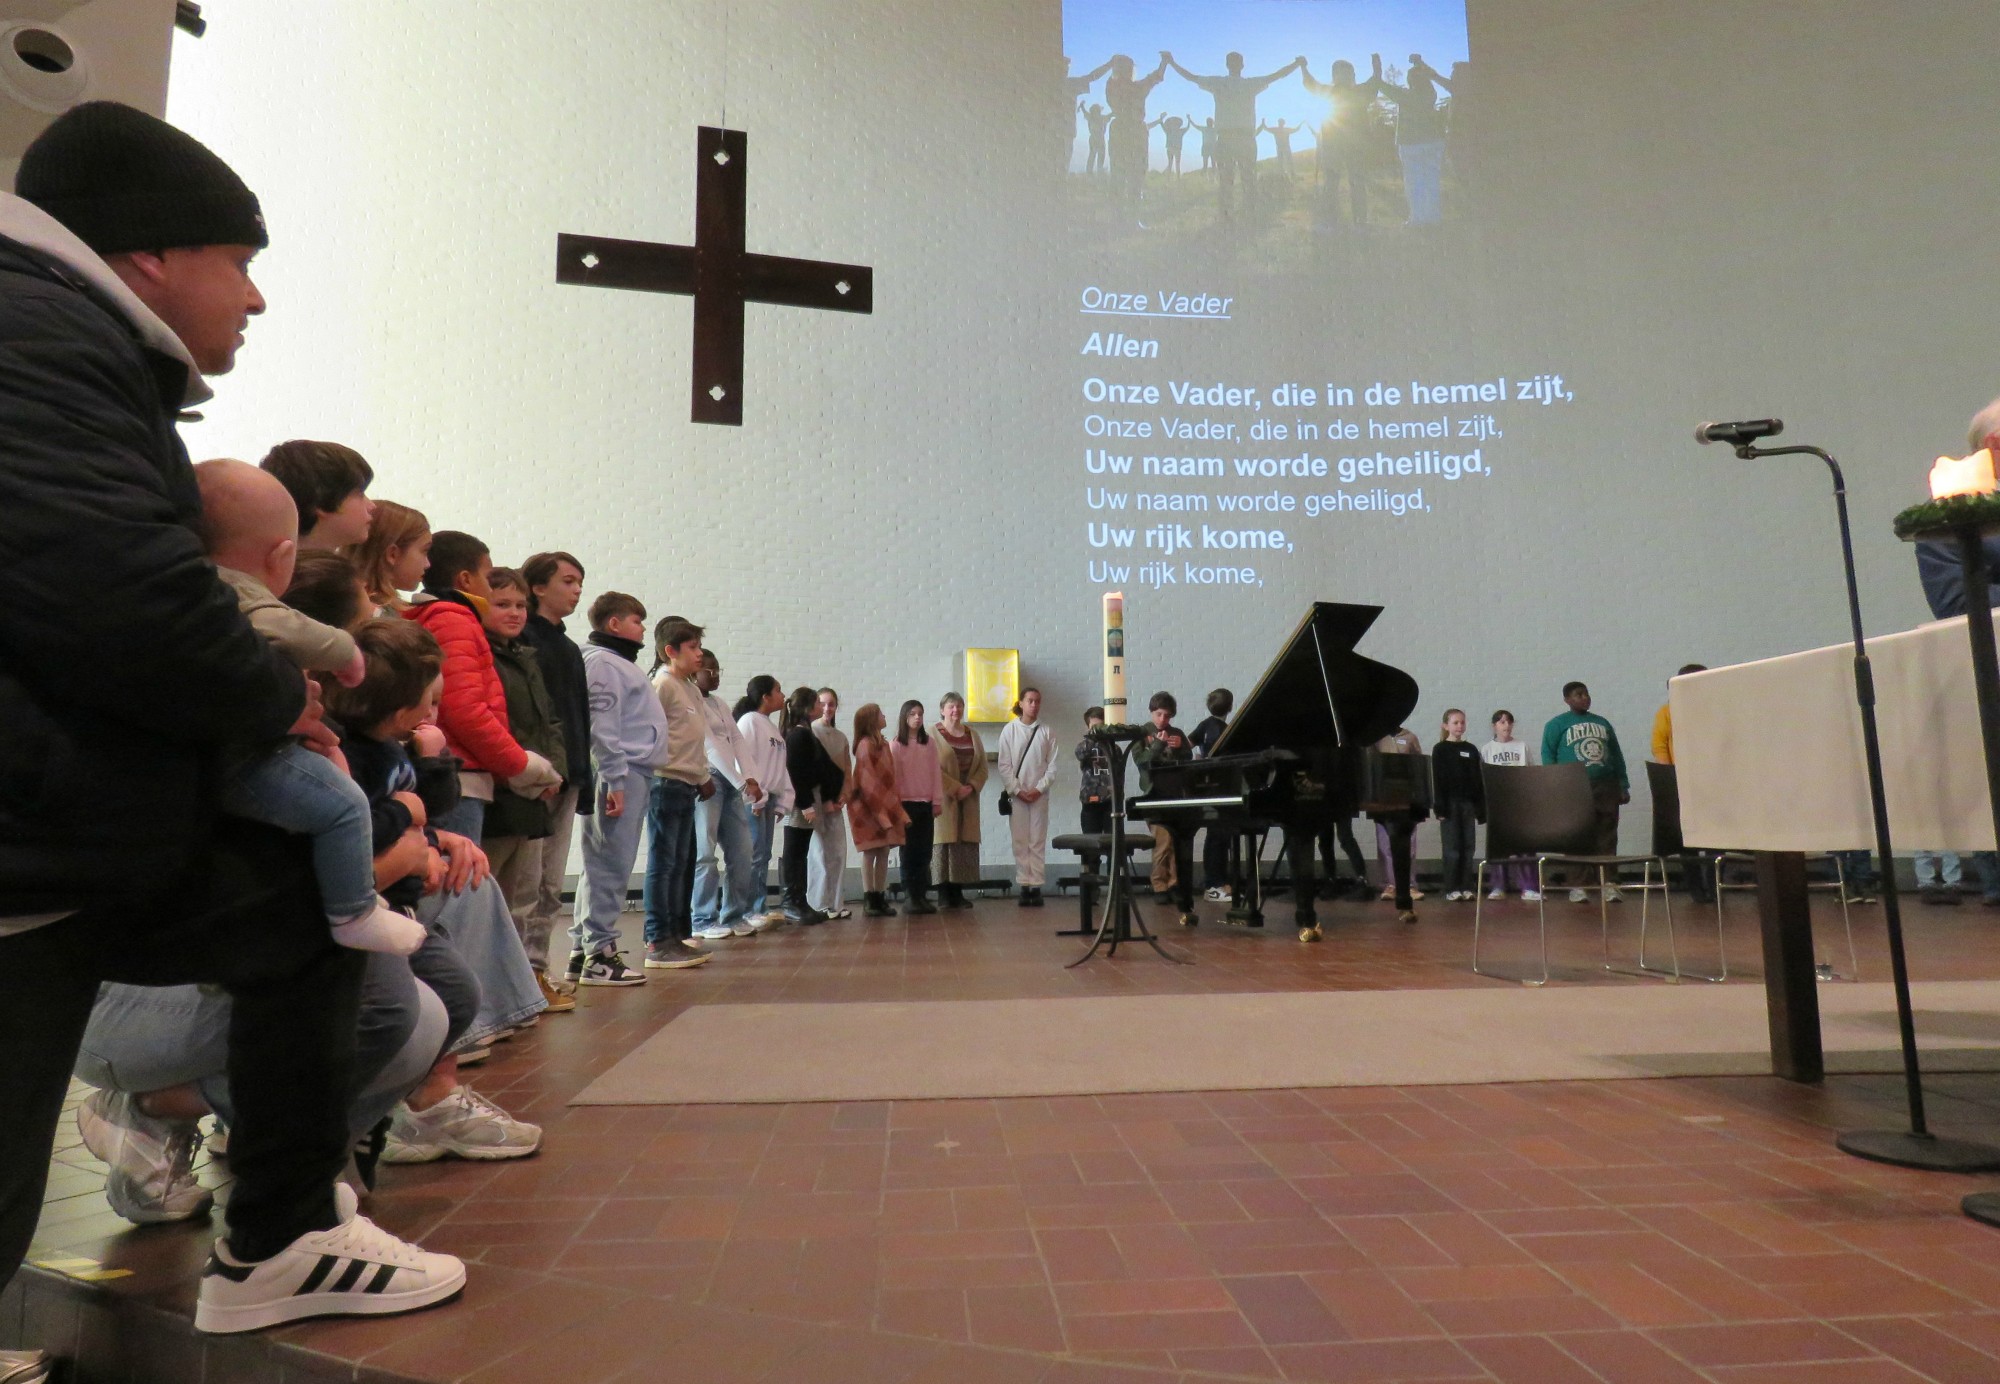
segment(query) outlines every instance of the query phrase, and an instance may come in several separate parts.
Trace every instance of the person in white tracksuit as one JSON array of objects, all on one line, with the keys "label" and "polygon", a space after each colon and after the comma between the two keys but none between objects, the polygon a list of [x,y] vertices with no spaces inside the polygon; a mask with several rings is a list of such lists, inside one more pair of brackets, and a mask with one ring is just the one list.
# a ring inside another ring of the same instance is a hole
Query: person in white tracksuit
[{"label": "person in white tracksuit", "polygon": [[1011,798],[1010,825],[1019,892],[1018,903],[1024,907],[1042,907],[1049,806],[1047,794],[1056,772],[1057,748],[1053,735],[1040,722],[1041,693],[1033,687],[1024,689],[1014,709],[1017,717],[1001,733],[996,756],[1004,788]]}]

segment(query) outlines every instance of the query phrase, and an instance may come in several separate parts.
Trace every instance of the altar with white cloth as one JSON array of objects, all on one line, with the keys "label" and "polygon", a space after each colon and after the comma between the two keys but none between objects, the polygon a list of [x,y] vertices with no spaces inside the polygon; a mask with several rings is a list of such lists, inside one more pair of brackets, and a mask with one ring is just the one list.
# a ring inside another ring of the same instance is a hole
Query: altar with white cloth
[{"label": "altar with white cloth", "polygon": [[[1673,678],[1669,685],[1683,830],[1688,845],[1716,849],[1808,852],[1875,847],[1850,643]],[[1974,851],[1995,849],[1965,619],[1961,616],[1866,641],[1877,693],[1877,713],[1892,834],[1898,847]]]},{"label": "altar with white cloth", "polygon": [[[1683,836],[1690,847],[1756,852],[1774,1071],[1799,1080],[1818,1080],[1822,1070],[1802,853],[1875,848],[1851,643],[1675,677],[1669,685]],[[1868,639],[1892,840],[1899,850],[1993,851],[1995,842],[1965,616]]]}]

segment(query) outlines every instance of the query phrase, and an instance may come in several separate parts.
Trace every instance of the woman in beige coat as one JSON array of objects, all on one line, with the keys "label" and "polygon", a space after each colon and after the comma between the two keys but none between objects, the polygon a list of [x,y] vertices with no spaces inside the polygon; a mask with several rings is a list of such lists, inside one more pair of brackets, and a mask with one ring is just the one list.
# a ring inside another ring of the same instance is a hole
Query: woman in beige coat
[{"label": "woman in beige coat", "polygon": [[943,786],[944,806],[936,821],[934,876],[941,886],[943,907],[948,910],[971,907],[963,892],[965,886],[976,884],[980,876],[979,861],[980,824],[979,795],[989,776],[985,749],[976,732],[964,722],[965,702],[960,693],[948,692],[940,701],[941,720],[930,730],[937,747]]}]

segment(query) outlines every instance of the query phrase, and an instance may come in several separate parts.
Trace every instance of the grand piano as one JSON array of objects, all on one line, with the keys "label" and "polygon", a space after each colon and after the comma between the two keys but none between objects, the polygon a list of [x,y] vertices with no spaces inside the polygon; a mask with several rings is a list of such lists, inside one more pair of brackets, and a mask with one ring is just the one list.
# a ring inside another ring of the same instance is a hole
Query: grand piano
[{"label": "grand piano", "polygon": [[1205,759],[1150,767],[1151,794],[1128,804],[1128,814],[1171,827],[1180,842],[1183,888],[1193,875],[1184,843],[1200,826],[1250,836],[1281,826],[1290,844],[1295,916],[1301,940],[1318,941],[1311,843],[1321,829],[1359,813],[1409,807],[1424,794],[1424,757],[1372,754],[1374,743],[1402,726],[1418,700],[1418,684],[1404,671],[1357,654],[1354,647],[1383,611],[1381,607],[1315,601]]}]

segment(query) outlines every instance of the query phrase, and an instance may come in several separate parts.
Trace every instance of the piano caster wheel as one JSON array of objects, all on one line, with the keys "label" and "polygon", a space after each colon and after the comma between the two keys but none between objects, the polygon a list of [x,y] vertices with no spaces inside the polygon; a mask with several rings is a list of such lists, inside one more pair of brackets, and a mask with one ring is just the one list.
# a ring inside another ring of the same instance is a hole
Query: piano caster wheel
[{"label": "piano caster wheel", "polygon": [[1179,922],[1183,927],[1190,928],[1198,926],[1200,921],[1198,915],[1191,911],[1180,913]]},{"label": "piano caster wheel", "polygon": [[1322,935],[1320,927],[1314,926],[1307,928],[1301,928],[1298,933],[1299,941],[1304,942],[1315,943],[1320,941]]}]

